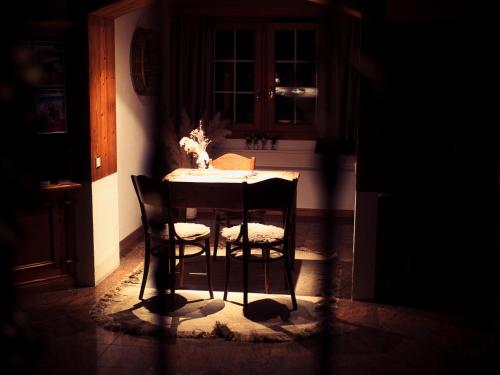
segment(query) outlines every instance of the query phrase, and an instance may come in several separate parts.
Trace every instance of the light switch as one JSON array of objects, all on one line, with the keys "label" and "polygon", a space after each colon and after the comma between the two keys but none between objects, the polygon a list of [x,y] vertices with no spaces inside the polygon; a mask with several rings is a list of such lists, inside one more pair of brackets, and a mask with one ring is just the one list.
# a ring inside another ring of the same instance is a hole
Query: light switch
[{"label": "light switch", "polygon": [[100,156],[96,156],[95,161],[96,168],[99,168],[101,165],[101,160]]}]

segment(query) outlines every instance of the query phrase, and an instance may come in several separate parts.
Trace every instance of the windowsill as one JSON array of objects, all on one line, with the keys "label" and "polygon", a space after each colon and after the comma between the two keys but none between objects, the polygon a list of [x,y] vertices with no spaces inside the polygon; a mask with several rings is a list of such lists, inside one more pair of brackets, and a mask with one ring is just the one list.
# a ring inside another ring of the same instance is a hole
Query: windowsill
[{"label": "windowsill", "polygon": [[269,140],[267,144],[267,149],[264,150],[260,149],[251,149],[247,148],[246,144],[245,139],[241,138],[228,138],[214,145],[214,151],[224,150],[224,152],[228,152],[225,150],[235,150],[258,151],[268,151],[272,152],[279,151],[306,151],[314,153],[316,145],[316,140],[299,140],[283,139],[279,139],[276,144],[276,149],[271,150],[271,143]]},{"label": "windowsill", "polygon": [[[232,152],[248,157],[252,156],[256,156],[256,169],[288,169],[311,170],[316,170],[320,169],[321,156],[315,152],[316,141],[303,141],[279,140],[277,144],[277,149],[250,149],[246,148],[244,139],[237,140],[231,139],[220,143],[217,148],[215,148],[209,152],[211,158],[215,158],[225,153]],[[339,170],[352,172],[354,169],[355,156],[351,155],[341,155],[337,160]]]}]

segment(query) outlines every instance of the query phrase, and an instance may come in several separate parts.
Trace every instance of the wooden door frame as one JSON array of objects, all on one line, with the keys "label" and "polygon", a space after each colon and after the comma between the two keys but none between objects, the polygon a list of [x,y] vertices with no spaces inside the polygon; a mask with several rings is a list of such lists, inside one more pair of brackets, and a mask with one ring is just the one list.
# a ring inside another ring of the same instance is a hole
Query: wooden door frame
[{"label": "wooden door frame", "polygon": [[[109,175],[117,172],[116,110],[115,61],[114,49],[115,51],[114,20],[123,15],[152,5],[155,0],[121,0],[90,13],[88,19],[89,82],[90,145],[91,151],[90,161],[91,167],[91,181],[93,182]],[[97,161],[99,158],[100,166]]]}]

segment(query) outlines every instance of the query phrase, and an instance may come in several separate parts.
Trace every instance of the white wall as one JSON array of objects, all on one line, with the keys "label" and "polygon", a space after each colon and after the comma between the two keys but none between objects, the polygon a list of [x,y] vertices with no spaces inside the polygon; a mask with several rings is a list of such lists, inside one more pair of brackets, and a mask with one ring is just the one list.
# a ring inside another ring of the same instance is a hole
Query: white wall
[{"label": "white wall", "polygon": [[76,248],[81,259],[88,258],[84,255],[93,245],[93,258],[79,267],[77,278],[80,285],[97,285],[120,265],[120,256],[119,241],[141,226],[139,207],[130,177],[131,174],[147,173],[148,152],[150,151],[153,107],[152,98],[146,97],[137,97],[132,86],[129,63],[130,45],[134,30],[139,26],[148,27],[152,16],[146,9],[125,15],[115,20],[115,56],[116,100],[117,172],[91,183],[92,202],[88,209],[81,211],[92,216],[92,235],[77,239],[82,242]]},{"label": "white wall", "polygon": [[[301,172],[298,185],[297,208],[314,209],[325,209],[322,201],[323,191],[322,174],[319,155],[314,153],[315,141],[304,141],[282,140],[278,141],[276,150],[250,150],[245,148],[244,139],[228,139],[215,146],[210,152],[210,157],[214,158],[223,153],[232,152],[247,156],[256,156],[256,169],[291,169]],[[333,208],[337,210],[354,210],[355,185],[354,156],[342,156],[338,161],[338,182],[334,199]]]},{"label": "white wall", "polygon": [[93,224],[93,242],[94,264],[94,279],[95,285],[99,284],[102,280],[114,271],[120,264],[119,251],[118,210],[117,174],[114,173],[92,183],[92,202]]},{"label": "white wall", "polygon": [[125,15],[115,20],[115,53],[116,87],[117,155],[117,167],[119,234],[119,241],[141,226],[139,207],[130,176],[132,174],[148,174],[148,153],[152,149],[151,132],[153,121],[153,98],[146,96],[138,96],[133,89],[130,73],[130,46],[133,34],[137,27],[151,28],[152,16],[150,9],[146,8]]}]

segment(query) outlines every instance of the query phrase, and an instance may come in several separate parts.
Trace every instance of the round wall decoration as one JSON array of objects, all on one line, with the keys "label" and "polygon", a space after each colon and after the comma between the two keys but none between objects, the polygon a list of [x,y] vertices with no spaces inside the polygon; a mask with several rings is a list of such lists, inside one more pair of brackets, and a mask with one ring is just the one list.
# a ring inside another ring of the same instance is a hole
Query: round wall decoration
[{"label": "round wall decoration", "polygon": [[136,29],[132,38],[130,52],[130,62],[131,78],[135,92],[139,95],[155,95],[157,91],[159,71],[158,60],[158,53],[154,31],[150,29],[140,28]]}]

